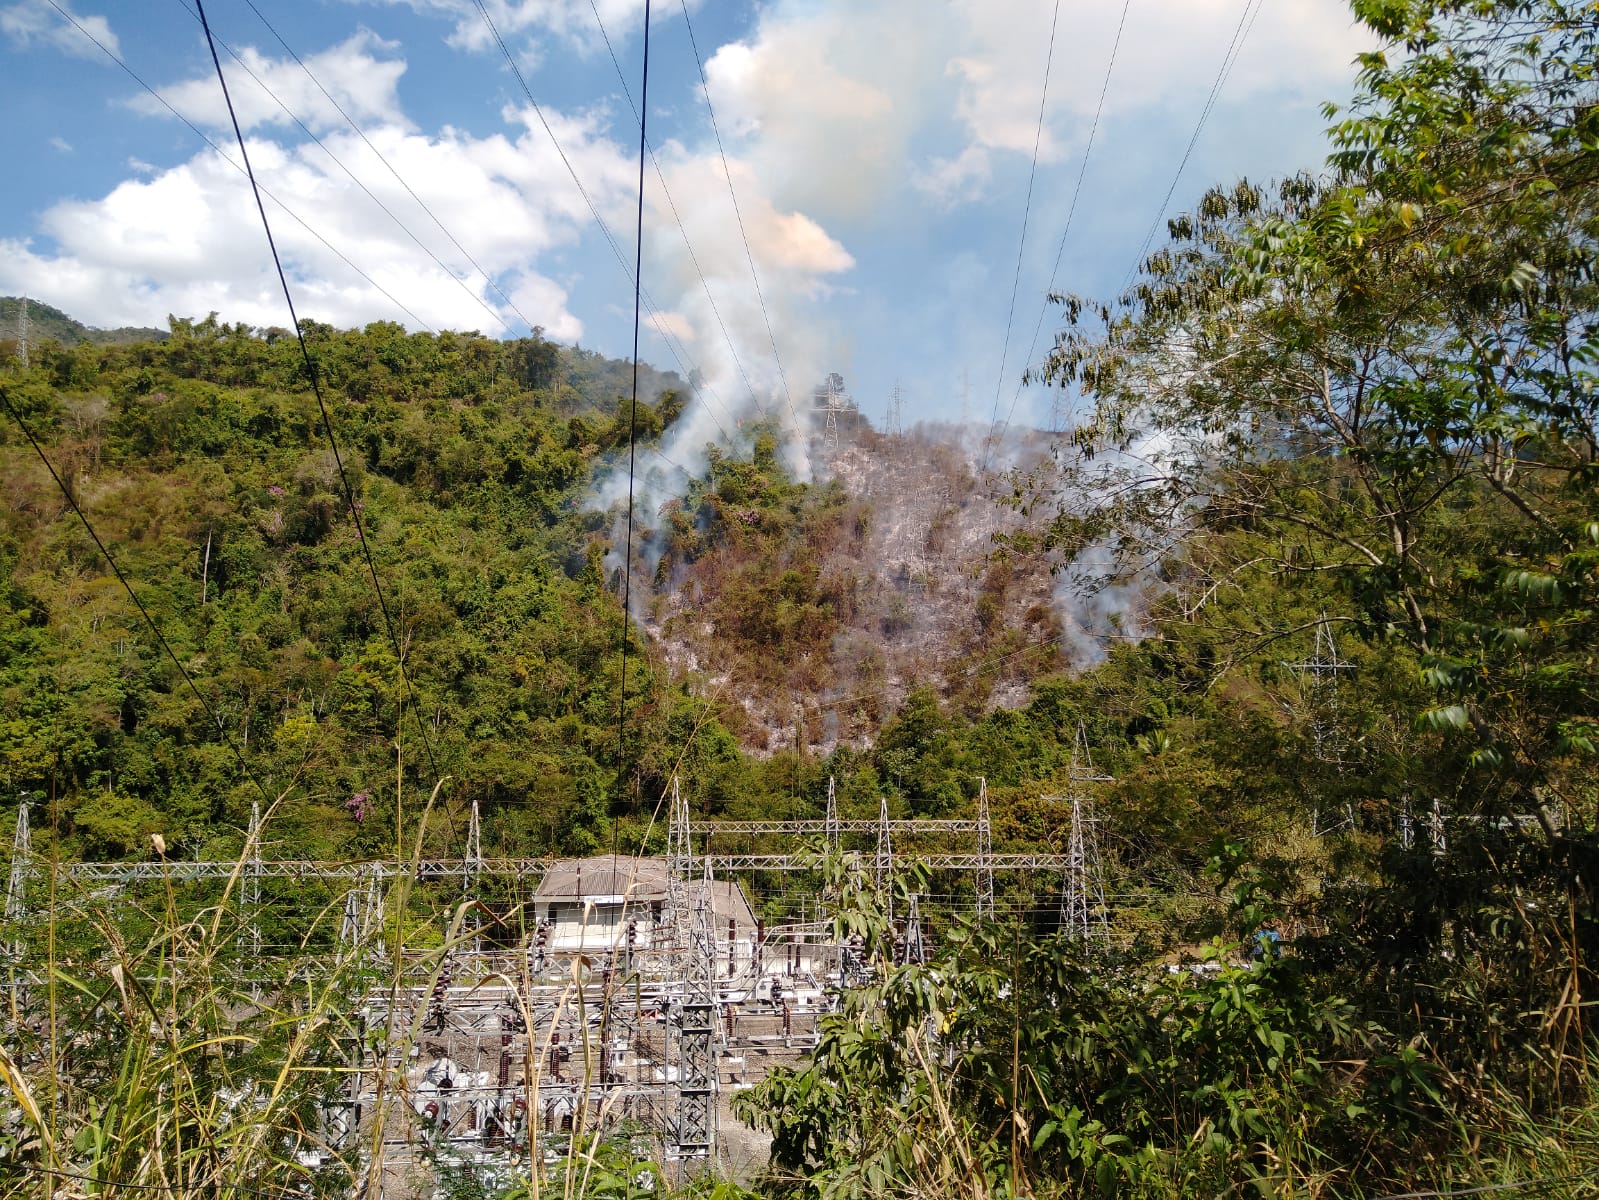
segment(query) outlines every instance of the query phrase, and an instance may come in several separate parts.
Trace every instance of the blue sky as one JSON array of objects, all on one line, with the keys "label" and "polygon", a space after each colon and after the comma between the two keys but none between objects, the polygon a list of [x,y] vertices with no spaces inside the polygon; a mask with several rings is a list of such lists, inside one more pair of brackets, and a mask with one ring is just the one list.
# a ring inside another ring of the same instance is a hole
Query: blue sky
[{"label": "blue sky", "polygon": [[[647,176],[644,281],[659,315],[646,329],[642,356],[665,367],[698,367],[709,385],[686,441],[699,441],[763,408],[785,416],[828,371],[840,371],[866,414],[880,421],[896,381],[904,388],[904,420],[1013,417],[1017,424],[1049,424],[1052,398],[1018,379],[1044,353],[1051,323],[1032,344],[1047,288],[1109,295],[1132,267],[1240,23],[1248,31],[1169,208],[1181,211],[1210,183],[1278,175],[1322,161],[1320,102],[1348,95],[1354,55],[1369,45],[1339,0],[1129,0],[1115,68],[1104,82],[1122,3],[1061,0],[1009,348],[1005,337],[1055,4],[1050,0],[701,0],[688,6],[726,151],[727,173],[714,138],[680,0],[659,0],[652,28],[649,128],[670,203],[652,166]],[[228,54],[222,56],[262,182],[284,203],[268,207],[302,315],[349,326],[377,320],[518,335],[532,321],[553,336],[624,357],[630,348],[632,288],[471,0],[254,0],[311,74],[300,68],[246,0],[209,0],[212,28],[338,158],[320,149]],[[0,0],[0,61],[8,118],[0,135],[10,172],[0,199],[0,293],[29,293],[95,325],[164,324],[168,312],[270,325],[288,322],[245,180],[68,21],[66,12],[232,157],[237,156],[198,23],[187,0]],[[598,28],[602,21],[635,97],[642,50],[643,0],[485,0],[568,159],[631,263],[638,127]],[[730,173],[766,303],[763,313],[727,188]],[[1107,98],[1085,169],[1084,153],[1103,86]],[[1080,171],[1084,181],[1068,232],[1066,220]],[[1065,230],[1059,275],[1050,272]]]}]

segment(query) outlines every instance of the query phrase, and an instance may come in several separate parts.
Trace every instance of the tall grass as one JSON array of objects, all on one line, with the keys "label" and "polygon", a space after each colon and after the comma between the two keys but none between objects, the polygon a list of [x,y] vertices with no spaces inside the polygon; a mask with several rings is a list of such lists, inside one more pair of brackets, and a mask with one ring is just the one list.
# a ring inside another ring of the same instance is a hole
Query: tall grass
[{"label": "tall grass", "polygon": [[[153,884],[71,889],[53,867],[48,872],[48,904],[39,922],[26,931],[28,951],[9,973],[8,1024],[0,1072],[11,1095],[7,1142],[0,1146],[0,1196],[74,1196],[140,1189],[182,1198],[262,1192],[317,1196],[347,1194],[354,1164],[324,1137],[319,1114],[344,1081],[348,1051],[359,1035],[349,1000],[371,986],[371,966],[359,953],[255,959],[248,953],[251,913],[241,900],[241,885],[256,846],[247,840],[230,874],[210,897],[162,872]],[[333,903],[310,915],[301,942],[335,941],[340,908]]]}]

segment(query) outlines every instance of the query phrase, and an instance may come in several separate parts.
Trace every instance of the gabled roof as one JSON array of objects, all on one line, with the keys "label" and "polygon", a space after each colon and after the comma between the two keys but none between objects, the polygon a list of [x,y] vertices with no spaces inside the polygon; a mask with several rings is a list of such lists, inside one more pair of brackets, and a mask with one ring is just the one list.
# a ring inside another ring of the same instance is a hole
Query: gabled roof
[{"label": "gabled roof", "polygon": [[[585,858],[557,860],[545,871],[535,892],[535,900],[576,903],[603,897],[622,897],[630,904],[644,905],[666,899],[668,890],[668,861],[661,857],[635,857],[605,854]],[[725,921],[732,919],[740,933],[755,928],[755,917],[742,888],[734,881],[712,879],[711,884],[711,907],[713,916],[723,927],[718,934],[725,935]],[[697,892],[698,883],[690,884],[690,898]]]},{"label": "gabled roof", "polygon": [[606,854],[585,858],[560,860],[551,865],[540,880],[534,896],[540,899],[565,899],[578,900],[601,896],[624,896],[631,901],[642,902],[666,898],[668,877],[666,860],[658,857],[636,857]]}]

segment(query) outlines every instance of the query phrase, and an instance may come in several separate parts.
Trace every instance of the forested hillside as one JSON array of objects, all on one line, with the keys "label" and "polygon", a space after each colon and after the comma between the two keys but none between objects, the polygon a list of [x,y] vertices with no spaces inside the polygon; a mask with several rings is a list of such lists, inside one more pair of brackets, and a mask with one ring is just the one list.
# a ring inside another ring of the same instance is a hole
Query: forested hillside
[{"label": "forested hillside", "polygon": [[130,327],[103,329],[86,326],[55,307],[32,299],[5,296],[0,298],[0,352],[9,354],[18,352],[24,330],[31,345],[52,341],[68,347],[83,344],[128,344],[136,342],[164,340],[167,331],[151,327]]},{"label": "forested hillside", "polygon": [[[192,695],[12,421],[5,435],[4,760],[8,793],[52,799],[66,852],[97,857],[141,853],[156,830],[188,855],[237,838],[251,799],[244,766],[289,796],[279,853],[362,857],[380,847],[377,817],[392,810],[395,763],[425,791],[439,774],[455,775],[454,797],[478,795],[501,843],[528,849],[596,843],[621,777],[615,725],[621,620],[599,577],[596,516],[578,505],[594,464],[626,434],[615,418],[624,365],[534,339],[502,345],[474,335],[408,335],[396,326],[307,330],[334,407],[336,431],[415,697],[403,696],[394,652],[294,338],[207,321],[176,320],[166,341],[115,348],[35,346],[32,371],[6,380],[7,400],[34,433],[200,692]],[[631,771],[665,769],[657,733],[687,698],[661,695],[636,645],[631,699],[642,727],[628,754]],[[680,403],[673,379],[645,375],[658,400],[639,410],[640,425],[657,430]],[[241,766],[212,725],[202,700],[244,756]]]},{"label": "forested hillside", "polygon": [[[889,497],[853,499],[840,482],[796,483],[772,455],[774,430],[753,428],[744,456],[714,451],[708,475],[666,512],[654,585],[662,613],[692,602],[713,607],[712,644],[700,665],[662,654],[621,618],[609,515],[592,508],[592,484],[625,444],[628,365],[534,338],[502,344],[472,334],[408,335],[396,326],[306,329],[383,593],[381,607],[294,338],[208,320],[174,320],[168,338],[122,346],[36,344],[27,372],[11,360],[3,441],[5,503],[4,722],[0,737],[7,811],[25,794],[50,809],[49,831],[73,857],[144,856],[153,832],[186,855],[229,852],[258,797],[248,774],[285,799],[273,854],[365,858],[392,848],[395,768],[423,796],[440,775],[452,819],[476,798],[492,849],[524,854],[638,843],[674,769],[703,810],[755,815],[819,804],[828,770],[867,774],[847,785],[863,815],[875,814],[878,777],[900,802],[948,810],[970,801],[978,775],[1045,777],[1051,762],[1030,756],[1014,770],[966,751],[956,730],[1011,720],[988,709],[996,683],[1016,689],[1048,666],[1048,576],[1033,565],[1032,597],[1018,595],[986,532],[1011,520],[986,497],[963,493],[928,534],[912,530],[916,552],[954,537],[958,507],[981,506],[948,590],[967,597],[940,639],[912,644],[889,680],[848,646],[849,676],[824,665],[842,628],[892,644],[926,622],[927,571],[849,555]],[[636,433],[647,442],[673,422],[686,401],[679,380],[644,368]],[[745,701],[752,688],[797,700],[808,744],[775,742]],[[158,642],[25,437],[24,425],[72,493],[168,645]],[[828,699],[867,758],[823,761]],[[619,729],[623,629],[629,640],[627,725]],[[712,675],[731,664],[745,692],[718,686]],[[862,685],[840,704],[837,682]],[[389,626],[407,665],[402,684]],[[1011,662],[1030,628],[1030,654]],[[742,743],[779,756],[748,758]]]}]

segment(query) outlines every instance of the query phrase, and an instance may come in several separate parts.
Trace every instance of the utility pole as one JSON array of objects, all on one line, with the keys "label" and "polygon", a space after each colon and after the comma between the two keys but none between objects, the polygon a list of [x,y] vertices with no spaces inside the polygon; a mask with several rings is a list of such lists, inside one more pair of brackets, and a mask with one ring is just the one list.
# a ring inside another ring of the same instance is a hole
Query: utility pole
[{"label": "utility pole", "polygon": [[[27,875],[31,867],[31,835],[27,802],[24,798],[19,808],[14,838],[12,856],[3,914],[6,925],[14,930],[26,916],[25,888]],[[25,944],[19,936],[10,948],[14,956],[20,959],[25,950]]]}]

